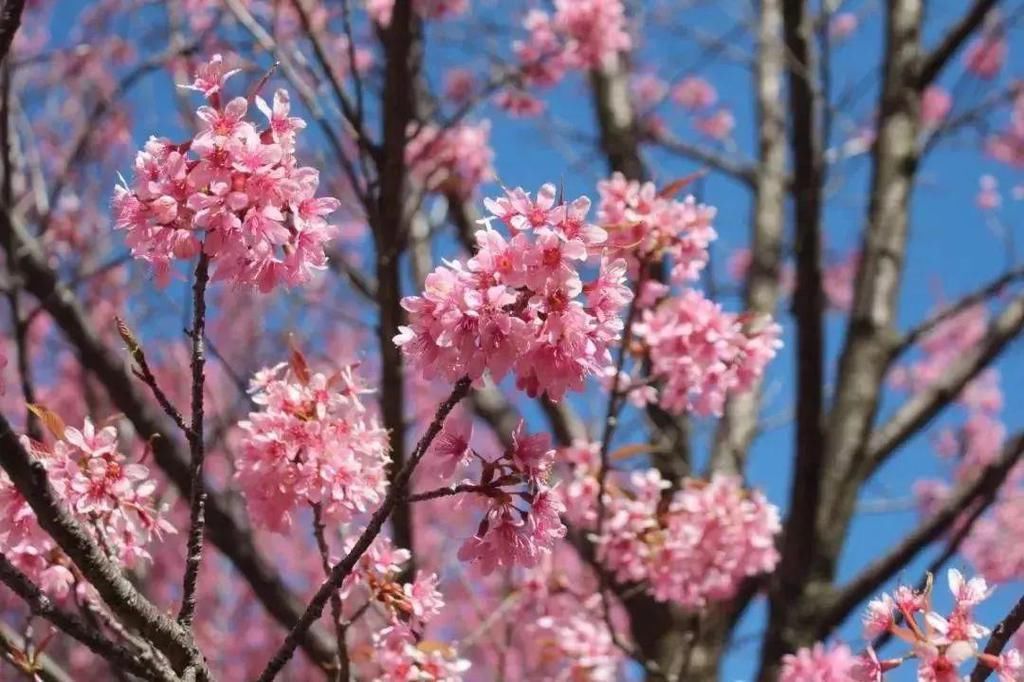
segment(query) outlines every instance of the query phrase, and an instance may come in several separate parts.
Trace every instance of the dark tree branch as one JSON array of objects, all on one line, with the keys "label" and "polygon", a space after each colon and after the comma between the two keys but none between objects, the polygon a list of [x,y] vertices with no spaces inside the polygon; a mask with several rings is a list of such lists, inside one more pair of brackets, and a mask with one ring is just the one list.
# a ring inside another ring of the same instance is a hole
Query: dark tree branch
[{"label": "dark tree branch", "polygon": [[86,531],[61,505],[47,478],[45,468],[25,451],[6,419],[0,416],[0,447],[3,453],[0,464],[32,509],[41,528],[47,532],[75,564],[112,610],[127,624],[139,630],[146,638],[167,655],[178,671],[203,660],[189,634],[146,599],[108,558]]},{"label": "dark tree branch", "polygon": [[[802,589],[813,565],[808,560],[816,539],[815,518],[819,507],[823,465],[822,418],[824,407],[824,297],[821,266],[821,214],[823,163],[821,132],[823,107],[818,91],[816,57],[814,53],[814,17],[806,0],[782,0],[784,42],[789,58],[787,69],[790,121],[790,146],[794,169],[794,210],[797,274],[792,307],[796,323],[797,390],[795,467],[790,496],[790,504],[782,545],[782,558],[777,572],[778,586],[772,593],[774,613],[779,613]],[[779,636],[781,624],[774,620],[770,629]]]},{"label": "dark tree branch", "polygon": [[937,46],[923,58],[917,81],[917,87],[922,90],[934,81],[948,62],[957,52],[970,35],[979,28],[988,13],[998,4],[1000,0],[974,0],[973,4],[959,21],[953,26],[949,30]]},{"label": "dark tree branch", "polygon": [[859,604],[869,597],[901,570],[920,552],[929,544],[939,538],[974,502],[995,491],[1000,487],[1013,467],[1020,461],[1024,450],[1024,434],[1018,434],[1006,442],[999,458],[990,464],[972,481],[964,486],[942,505],[940,509],[912,532],[886,555],[876,560],[846,585],[838,589],[829,602],[829,606],[821,620],[819,633],[826,633],[836,626]]},{"label": "dark tree branch", "polygon": [[193,308],[192,328],[188,331],[192,342],[191,363],[191,420],[187,434],[190,452],[190,522],[187,543],[186,567],[183,579],[182,605],[177,620],[186,628],[191,628],[196,606],[195,595],[201,562],[204,538],[206,495],[203,474],[205,454],[204,429],[205,355],[204,344],[206,320],[206,290],[209,279],[209,258],[204,249],[199,256],[194,275],[192,304]]},{"label": "dark tree branch", "polygon": [[22,13],[25,5],[25,0],[4,0],[2,9],[0,9],[0,63],[4,60],[10,51],[15,35],[20,26]]},{"label": "dark tree branch", "polygon": [[[757,63],[755,92],[757,105],[759,158],[754,187],[754,201],[751,224],[751,267],[745,284],[744,301],[746,309],[762,314],[775,315],[780,296],[780,274],[785,214],[785,114],[781,99],[785,54],[781,38],[782,16],[780,0],[762,0],[759,19],[758,38],[759,57]],[[712,470],[741,475],[749,448],[755,437],[761,401],[761,392],[758,384],[750,392],[731,397],[727,402],[717,432],[710,465]]]},{"label": "dark tree branch", "polygon": [[[32,613],[44,619],[83,644],[93,652],[117,667],[144,678],[172,682],[178,679],[174,672],[151,657],[140,652],[129,650],[121,644],[109,640],[74,614],[60,609],[35,585],[9,561],[5,555],[0,554],[0,580],[25,601]],[[67,679],[62,672],[57,679]]]}]

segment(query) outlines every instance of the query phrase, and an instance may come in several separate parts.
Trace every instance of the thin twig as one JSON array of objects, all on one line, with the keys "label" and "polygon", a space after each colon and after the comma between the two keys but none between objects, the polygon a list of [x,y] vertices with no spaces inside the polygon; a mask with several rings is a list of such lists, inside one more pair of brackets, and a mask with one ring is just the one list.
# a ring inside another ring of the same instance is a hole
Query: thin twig
[{"label": "thin twig", "polygon": [[193,287],[193,323],[190,332],[192,343],[192,360],[191,424],[187,432],[191,454],[190,524],[181,609],[177,620],[187,628],[191,627],[195,612],[195,594],[202,554],[205,519],[206,494],[204,489],[203,466],[205,456],[204,441],[204,424],[205,359],[204,346],[206,315],[206,289],[209,278],[209,258],[204,250],[200,254],[195,271]]}]

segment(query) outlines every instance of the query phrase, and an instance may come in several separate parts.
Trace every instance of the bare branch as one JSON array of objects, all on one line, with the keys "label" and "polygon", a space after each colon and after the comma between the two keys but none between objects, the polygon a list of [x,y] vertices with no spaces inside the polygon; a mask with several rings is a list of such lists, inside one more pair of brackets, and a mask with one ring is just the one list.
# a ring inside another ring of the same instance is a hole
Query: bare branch
[{"label": "bare branch", "polygon": [[190,522],[187,543],[186,567],[183,579],[182,605],[177,620],[186,628],[191,628],[196,606],[195,597],[204,539],[206,494],[203,476],[203,468],[205,456],[204,424],[205,360],[204,344],[206,320],[206,289],[209,279],[209,257],[203,249],[199,255],[194,274],[192,306],[193,310],[192,328],[188,331],[192,341],[191,362],[191,421],[187,433],[190,450]]},{"label": "bare branch", "polygon": [[985,337],[974,347],[967,351],[931,385],[907,401],[886,423],[876,430],[869,440],[864,458],[864,476],[870,475],[903,443],[926,424],[958,395],[971,380],[1000,354],[1007,345],[1024,331],[1024,294],[1011,302],[990,325]]},{"label": "bare branch", "polygon": [[957,518],[977,500],[999,488],[1011,470],[1021,459],[1024,454],[1024,434],[1018,434],[1007,441],[999,458],[990,464],[972,481],[966,484],[946,501],[939,510],[919,526],[887,554],[872,563],[846,585],[837,590],[820,623],[820,632],[828,632],[845,618],[852,609],[869,597],[898,572],[929,544],[941,536]]}]

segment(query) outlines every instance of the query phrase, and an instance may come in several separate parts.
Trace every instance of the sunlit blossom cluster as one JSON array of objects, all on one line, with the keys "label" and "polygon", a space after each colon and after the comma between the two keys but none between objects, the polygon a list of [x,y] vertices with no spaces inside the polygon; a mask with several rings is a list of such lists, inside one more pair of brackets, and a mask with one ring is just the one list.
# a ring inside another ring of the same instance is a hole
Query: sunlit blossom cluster
[{"label": "sunlit blossom cluster", "polygon": [[[744,489],[738,478],[716,475],[711,480],[687,479],[664,500],[670,485],[655,468],[612,475],[606,481],[602,529],[596,540],[600,560],[620,581],[643,583],[654,598],[695,609],[733,596],[745,578],[773,570],[779,559],[774,540],[781,527],[779,512],[760,492]],[[596,444],[579,443],[563,451],[561,456],[573,465],[572,478],[559,488],[572,521],[595,532],[599,510],[596,503],[600,463]]]},{"label": "sunlit blossom cluster", "polygon": [[617,171],[612,177],[597,184],[600,197],[597,220],[609,231],[608,247],[647,259],[671,258],[672,263],[672,279],[677,282],[695,280],[708,261],[708,247],[717,236],[712,224],[716,209],[699,203],[690,195],[681,201],[660,193],[654,183],[629,180]]},{"label": "sunlit blossom cluster", "polygon": [[[626,28],[624,5],[621,0],[554,0],[554,14],[538,9],[529,10],[523,21],[523,27],[528,33],[527,39],[514,41],[513,47],[519,66],[519,75],[523,85],[533,87],[549,87],[560,82],[568,70],[586,70],[599,68],[617,53],[629,50],[633,42]],[[535,115],[544,109],[541,102],[520,88],[510,88],[499,94],[498,105],[520,115]]]},{"label": "sunlit blossom cluster", "polygon": [[621,309],[631,298],[624,261],[601,258],[596,278],[584,283],[580,268],[599,253],[608,233],[587,221],[590,203],[586,197],[559,203],[554,185],[543,185],[535,199],[522,189],[508,190],[502,198],[484,201],[489,210],[509,231],[510,238],[490,226],[476,232],[477,252],[467,261],[449,261],[427,276],[422,295],[403,298],[402,305],[410,318],[395,339],[411,363],[426,379],[440,378],[453,382],[466,375],[478,384],[487,373],[496,382],[512,371],[518,387],[533,397],[545,393],[557,402],[569,391],[581,390],[587,377],[600,374],[610,363],[610,348],[622,333]]},{"label": "sunlit blossom cluster", "polygon": [[489,144],[490,126],[488,122],[477,124],[463,124],[444,129],[431,125],[424,126],[407,144],[406,157],[411,176],[430,190],[451,190],[459,197],[469,197],[481,183],[494,179],[494,171],[492,166],[493,152]]},{"label": "sunlit blossom cluster", "polygon": [[663,408],[676,413],[691,411],[703,415],[721,415],[727,395],[734,392],[749,390],[762,375],[766,366],[781,345],[779,325],[767,319],[745,317],[726,312],[716,303],[706,298],[697,290],[686,290],[680,296],[667,299],[653,310],[645,310],[643,319],[636,327],[636,332],[648,347],[652,366],[652,375],[665,381],[658,400]]},{"label": "sunlit blossom cluster", "polygon": [[931,581],[922,593],[904,585],[871,601],[866,608],[863,620],[863,635],[868,641],[888,632],[911,647],[907,655],[881,659],[870,645],[857,656],[844,644],[826,645],[819,643],[783,657],[780,682],[882,682],[886,673],[906,665],[916,665],[917,679],[923,682],[957,682],[963,678],[965,664],[974,660],[996,673],[1000,682],[1018,682],[1024,678],[1024,659],[1016,648],[1010,648],[997,655],[984,653],[979,643],[992,631],[975,620],[974,609],[993,592],[982,578],[965,579],[957,569],[950,569],[947,575],[949,588],[953,597],[953,604],[946,617],[933,609]]},{"label": "sunlit blossom cluster", "polygon": [[[365,663],[366,670],[360,670],[369,680],[371,667],[374,680],[400,682],[412,680],[433,680],[453,682],[461,679],[461,673],[470,667],[469,661],[458,657],[454,648],[448,645],[423,639],[424,628],[445,606],[443,596],[438,589],[439,578],[436,574],[417,571],[413,582],[399,582],[411,554],[407,549],[396,547],[387,536],[378,536],[343,583],[341,594],[347,604],[355,604],[357,611],[372,603],[377,614],[383,615],[383,626],[375,629],[371,636],[374,653]],[[354,535],[346,543],[346,553],[350,551],[356,539]]]},{"label": "sunlit blossom cluster", "polygon": [[[34,459],[45,467],[48,479],[59,500],[89,534],[113,558],[126,567],[133,567],[150,558],[147,546],[163,533],[175,533],[174,528],[165,519],[155,497],[156,484],[146,466],[129,460],[118,448],[117,433],[112,425],[97,429],[87,417],[81,429],[65,427],[51,413],[46,420],[54,431],[53,445],[45,445],[23,436],[20,441]],[[61,598],[74,587],[75,579],[70,569],[71,564],[48,534],[37,524],[35,515],[28,503],[19,493],[6,473],[0,470],[0,513],[6,521],[0,526],[0,551],[51,596]]]},{"label": "sunlit blossom cluster", "polygon": [[[911,646],[913,658],[879,661],[870,650],[862,656],[866,659],[861,665],[868,668],[875,675],[858,679],[879,680],[882,672],[899,666],[905,659],[916,662],[918,679],[938,682],[960,679],[957,672],[965,662],[976,658],[999,674],[1000,679],[1009,682],[1020,679],[1024,672],[1019,653],[1011,648],[998,657],[983,653],[978,643],[992,631],[975,620],[974,608],[990,596],[992,591],[983,578],[977,577],[967,580],[957,569],[949,569],[947,576],[948,587],[953,597],[953,605],[945,617],[933,608],[931,581],[922,593],[904,586],[870,601],[863,617],[864,637],[871,639],[887,631]],[[897,615],[902,616],[902,622],[897,621]]]},{"label": "sunlit blossom cluster", "polygon": [[317,196],[320,176],[315,168],[299,166],[294,155],[297,133],[305,127],[305,121],[291,115],[288,92],[278,89],[270,104],[257,95],[253,99],[267,121],[261,126],[246,119],[251,101],[243,96],[224,101],[225,81],[238,70],[228,70],[219,56],[200,68],[190,88],[201,92],[209,102],[196,111],[202,125],[194,138],[179,144],[153,136],[136,156],[133,181],[117,186],[114,198],[115,226],[126,231],[126,240],[135,257],[150,262],[161,281],[167,280],[173,260],[194,258],[202,249],[214,264],[214,279],[255,286],[266,292],[278,285],[296,285],[308,282],[314,272],[327,267],[324,246],[338,231],[325,218],[340,206],[335,198]]},{"label": "sunlit blossom cluster", "polygon": [[458,468],[473,461],[479,464],[479,476],[471,492],[485,510],[474,535],[464,541],[458,552],[459,559],[471,565],[482,575],[488,575],[500,567],[535,567],[549,553],[556,540],[564,537],[566,530],[560,516],[565,511],[560,498],[553,493],[547,482],[554,460],[555,452],[547,433],[527,434],[522,421],[511,435],[511,445],[497,457],[484,457],[470,447],[472,433],[470,421],[461,415],[447,417],[441,432],[427,452],[427,466],[443,479],[450,478]]},{"label": "sunlit blossom cluster", "polygon": [[242,433],[235,459],[237,479],[246,498],[250,514],[257,522],[274,530],[287,530],[297,509],[319,505],[326,520],[345,522],[381,502],[387,485],[388,435],[367,412],[359,396],[367,391],[349,366],[329,375],[310,371],[301,360],[293,359],[291,364],[281,364],[258,373],[251,382],[252,401],[260,408],[238,424]]}]

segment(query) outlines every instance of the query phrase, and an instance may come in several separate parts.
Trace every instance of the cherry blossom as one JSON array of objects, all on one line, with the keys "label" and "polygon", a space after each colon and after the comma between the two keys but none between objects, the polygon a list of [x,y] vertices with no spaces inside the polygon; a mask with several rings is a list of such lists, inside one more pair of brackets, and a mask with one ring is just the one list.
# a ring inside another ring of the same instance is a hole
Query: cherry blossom
[{"label": "cherry blossom", "polygon": [[291,525],[293,515],[300,506],[320,505],[325,519],[344,522],[380,503],[387,485],[388,435],[366,411],[359,397],[365,390],[351,372],[312,373],[300,363],[291,366],[282,364],[259,372],[251,383],[252,400],[260,409],[238,424],[242,434],[236,458],[237,478],[246,498],[250,514],[259,523],[273,530],[283,531]]},{"label": "cherry blossom", "polygon": [[721,414],[726,396],[732,392],[748,390],[759,378],[781,344],[779,340],[781,330],[775,322],[743,318],[726,312],[695,290],[687,290],[677,297],[667,300],[654,310],[645,311],[642,320],[636,327],[636,333],[649,348],[653,375],[665,381],[659,401],[664,408],[674,412],[693,411],[699,414]]},{"label": "cherry blossom", "polygon": [[465,374],[479,384],[486,374],[496,382],[512,371],[518,386],[532,396],[546,392],[553,400],[560,400],[567,391],[581,390],[587,377],[600,375],[610,362],[610,347],[619,337],[622,325],[617,308],[629,300],[629,292],[623,287],[625,268],[605,261],[595,282],[584,284],[578,269],[599,250],[607,234],[585,222],[590,202],[584,199],[556,206],[554,186],[543,186],[534,201],[524,189],[507,190],[505,196],[484,202],[493,215],[512,230],[511,240],[491,227],[476,232],[477,253],[466,262],[450,261],[426,277],[423,295],[404,298],[401,305],[409,314],[409,325],[401,327],[395,342],[425,378],[441,377],[453,382]]},{"label": "cherry blossom", "polygon": [[[45,468],[50,484],[63,504],[94,540],[104,547],[107,554],[126,567],[133,568],[150,559],[149,546],[166,534],[175,532],[155,494],[156,484],[146,466],[129,460],[119,449],[116,430],[112,425],[97,429],[88,417],[81,428],[65,427],[51,415],[45,421],[55,425],[52,445],[35,442],[25,436],[21,437],[22,446]],[[70,562],[50,536],[37,525],[35,514],[5,472],[0,471],[0,510],[8,521],[0,531],[0,550],[46,592],[57,599],[67,596],[75,583]]]},{"label": "cherry blossom", "polygon": [[205,93],[209,104],[197,109],[202,128],[192,140],[179,144],[154,136],[136,156],[134,181],[117,186],[114,198],[115,226],[126,231],[126,240],[134,256],[151,263],[160,282],[168,281],[172,261],[194,258],[202,249],[214,264],[214,279],[252,285],[265,292],[281,284],[295,285],[307,283],[316,271],[326,268],[324,246],[338,231],[324,218],[340,207],[337,199],[316,196],[320,176],[314,168],[298,166],[294,155],[296,133],[305,127],[303,119],[290,115],[288,94],[282,90],[274,94],[272,106],[257,96],[256,103],[268,120],[264,130],[246,119],[249,101],[239,96],[221,105],[223,84],[235,71],[225,71],[220,56],[216,56],[200,69],[192,88]]},{"label": "cherry blossom", "polygon": [[429,189],[436,190],[451,189],[460,197],[470,197],[478,186],[494,177],[492,165],[493,154],[488,141],[490,129],[488,121],[477,125],[463,124],[442,130],[430,125],[424,127],[409,142],[406,148],[406,157],[410,167],[410,174]]}]

